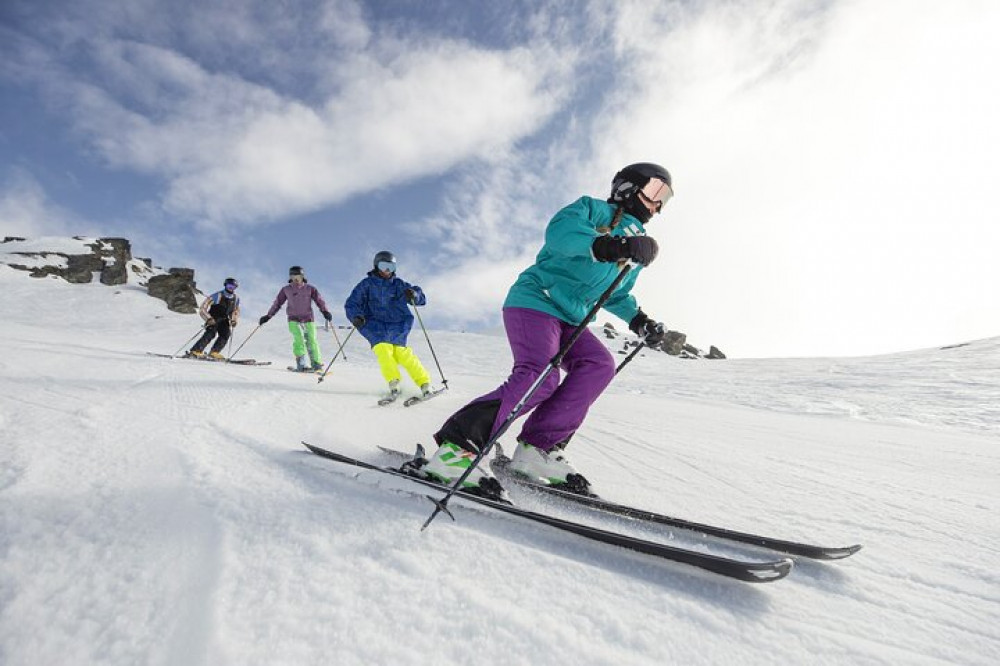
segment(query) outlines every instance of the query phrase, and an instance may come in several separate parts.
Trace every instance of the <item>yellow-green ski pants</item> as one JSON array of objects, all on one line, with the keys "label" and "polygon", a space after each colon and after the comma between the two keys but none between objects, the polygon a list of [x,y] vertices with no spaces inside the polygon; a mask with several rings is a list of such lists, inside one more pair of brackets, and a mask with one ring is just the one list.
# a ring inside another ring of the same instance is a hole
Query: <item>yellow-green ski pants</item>
[{"label": "yellow-green ski pants", "polygon": [[418,387],[430,382],[430,376],[410,347],[394,345],[389,343],[378,343],[372,349],[378,361],[381,372],[387,383],[400,378],[399,366],[404,367]]}]

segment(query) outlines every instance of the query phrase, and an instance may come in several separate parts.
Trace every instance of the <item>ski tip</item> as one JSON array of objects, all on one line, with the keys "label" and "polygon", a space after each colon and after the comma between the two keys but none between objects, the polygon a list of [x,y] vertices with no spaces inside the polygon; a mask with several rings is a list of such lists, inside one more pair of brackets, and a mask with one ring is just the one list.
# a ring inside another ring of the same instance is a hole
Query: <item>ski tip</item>
[{"label": "ski tip", "polygon": [[794,567],[794,561],[790,558],[784,558],[775,562],[762,563],[760,566],[752,566],[747,568],[747,575],[745,579],[750,582],[770,582],[780,580],[789,575]]},{"label": "ski tip", "polygon": [[851,556],[859,551],[864,547],[860,544],[854,544],[856,545],[838,548],[823,548],[820,552],[814,559],[829,560],[835,560],[844,559]]}]

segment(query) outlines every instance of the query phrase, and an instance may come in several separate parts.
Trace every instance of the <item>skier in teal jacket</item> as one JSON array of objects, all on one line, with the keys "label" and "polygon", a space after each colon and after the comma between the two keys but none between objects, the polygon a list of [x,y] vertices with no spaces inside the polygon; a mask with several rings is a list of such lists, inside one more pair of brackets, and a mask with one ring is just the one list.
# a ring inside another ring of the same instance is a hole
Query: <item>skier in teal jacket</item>
[{"label": "skier in teal jacket", "polygon": [[[654,260],[659,249],[644,227],[673,194],[671,176],[662,166],[642,162],[624,167],[614,178],[607,202],[584,196],[559,211],[547,225],[544,244],[533,265],[522,272],[509,291],[503,307],[503,320],[514,359],[512,373],[501,387],[472,401],[450,417],[434,436],[439,447],[423,469],[430,476],[449,485],[459,478],[525,395],[628,262],[635,265],[602,307],[628,322],[630,329],[651,345],[665,338],[665,326],[645,315],[630,292],[640,271]],[[550,373],[518,415],[531,413],[520,432],[509,470],[534,482],[584,494],[590,493],[590,484],[569,462],[563,450],[592,405],[613,378],[616,364],[606,346],[586,329],[562,358],[563,381],[557,371]],[[489,496],[502,496],[500,484],[480,464],[463,481],[465,490]]]}]

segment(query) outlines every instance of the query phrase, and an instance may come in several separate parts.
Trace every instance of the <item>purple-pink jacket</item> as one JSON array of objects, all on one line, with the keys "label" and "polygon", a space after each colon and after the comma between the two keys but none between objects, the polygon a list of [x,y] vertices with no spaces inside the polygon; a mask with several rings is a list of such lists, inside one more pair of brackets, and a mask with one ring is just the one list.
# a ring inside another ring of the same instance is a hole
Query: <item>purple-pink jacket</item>
[{"label": "purple-pink jacket", "polygon": [[290,283],[279,291],[266,316],[273,317],[287,300],[286,314],[289,321],[298,322],[314,322],[312,303],[315,302],[322,312],[327,312],[328,308],[318,290],[307,282],[300,285]]}]

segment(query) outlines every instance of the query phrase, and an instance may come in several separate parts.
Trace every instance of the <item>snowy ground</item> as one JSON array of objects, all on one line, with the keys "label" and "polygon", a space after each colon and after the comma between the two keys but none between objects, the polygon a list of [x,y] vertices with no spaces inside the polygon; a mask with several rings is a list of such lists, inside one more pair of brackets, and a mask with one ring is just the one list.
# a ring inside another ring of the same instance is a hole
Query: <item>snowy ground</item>
[{"label": "snowy ground", "polygon": [[[376,408],[381,381],[364,342],[353,338],[325,382],[289,372],[288,333],[280,319],[262,328],[240,355],[275,361],[271,367],[239,367],[148,357],[146,350],[172,353],[199,328],[196,317],[176,315],[134,286],[70,285],[56,278],[37,280],[0,265],[0,663],[11,666],[46,664],[897,664],[1000,663],[1000,481],[1000,338],[948,349],[857,359],[685,361],[650,353],[636,360],[600,400],[570,449],[575,463],[607,497],[690,519],[829,545],[865,544],[864,550],[842,563],[800,561],[786,580],[761,586],[734,582],[477,510],[458,510],[456,524],[440,517],[426,533],[418,531],[431,506],[404,482],[351,471],[303,452],[302,439],[381,463],[376,444],[406,448],[430,435],[450,412],[503,379],[510,359],[503,337],[430,332],[452,390],[424,406]],[[716,553],[761,556],[760,551],[699,540],[696,535],[642,530],[641,535]],[[531,507],[626,531],[630,526],[560,507],[528,503]],[[239,345],[267,304],[250,304],[236,336]],[[434,362],[418,330],[410,340],[430,369]]]}]

